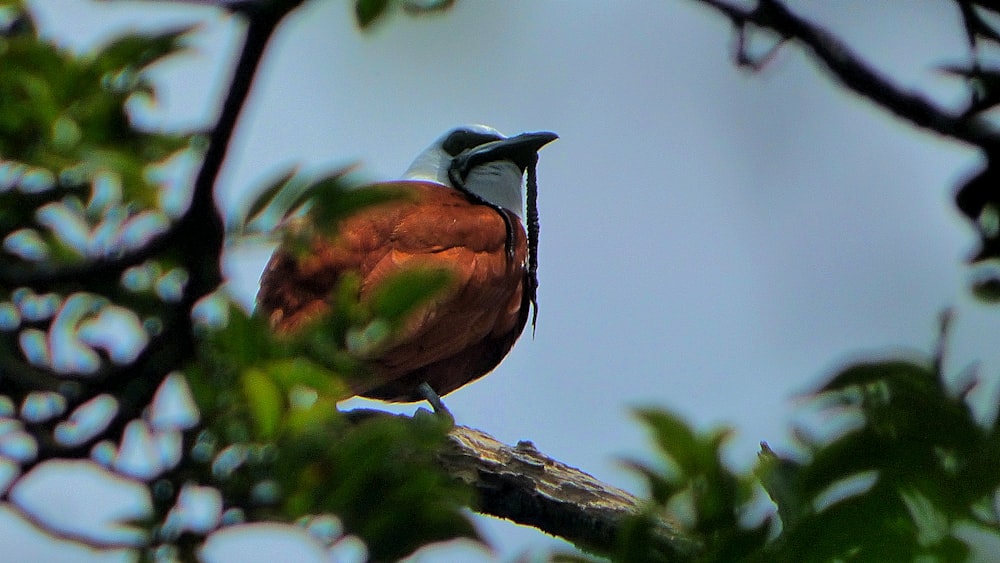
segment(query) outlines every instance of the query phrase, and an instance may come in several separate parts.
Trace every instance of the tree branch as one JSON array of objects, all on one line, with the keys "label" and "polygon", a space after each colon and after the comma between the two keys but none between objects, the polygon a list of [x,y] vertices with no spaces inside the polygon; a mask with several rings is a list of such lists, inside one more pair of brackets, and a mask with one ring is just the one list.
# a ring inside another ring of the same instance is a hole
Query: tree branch
[{"label": "tree branch", "polygon": [[[509,520],[570,541],[580,547],[606,554],[614,552],[618,539],[631,518],[643,514],[648,505],[630,493],[601,481],[582,471],[543,454],[531,442],[523,441],[512,447],[482,431],[464,426],[454,425],[449,432],[446,442],[438,455],[439,464],[449,476],[474,488],[477,497],[471,508],[479,513]],[[702,549],[701,543],[681,531],[678,524],[660,516],[655,522],[650,538],[651,548],[669,560],[692,561]],[[374,409],[360,408],[343,412],[351,423],[357,423],[377,417],[410,417]]]},{"label": "tree branch", "polygon": [[921,95],[904,89],[865,62],[842,41],[830,32],[794,13],[777,0],[759,0],[755,8],[743,8],[722,0],[696,0],[715,9],[728,17],[738,30],[742,30],[749,24],[774,31],[783,38],[796,41],[807,47],[831,74],[848,88],[916,126],[992,151],[1000,149],[1000,131],[987,120],[978,115],[951,112],[938,106]]},{"label": "tree branch", "polygon": [[[478,504],[475,508],[480,512],[537,528],[549,534],[569,540],[580,546],[606,553],[612,551],[622,526],[628,518],[638,515],[643,509],[643,503],[631,494],[600,481],[588,474],[542,454],[529,442],[522,441],[512,448],[481,431],[462,426],[452,428],[446,448],[438,456],[442,465],[451,476],[472,486],[478,494]],[[683,535],[674,523],[661,519],[655,537],[657,550],[672,559],[689,560],[699,547],[696,541]]]},{"label": "tree branch", "polygon": [[70,282],[84,283],[90,287],[100,287],[119,283],[122,272],[128,268],[142,263],[161,254],[166,250],[175,246],[181,235],[181,224],[179,220],[161,233],[153,237],[142,246],[115,256],[106,258],[96,258],[70,264],[34,263],[21,263],[0,265],[0,286],[13,288],[26,286],[43,292]]}]

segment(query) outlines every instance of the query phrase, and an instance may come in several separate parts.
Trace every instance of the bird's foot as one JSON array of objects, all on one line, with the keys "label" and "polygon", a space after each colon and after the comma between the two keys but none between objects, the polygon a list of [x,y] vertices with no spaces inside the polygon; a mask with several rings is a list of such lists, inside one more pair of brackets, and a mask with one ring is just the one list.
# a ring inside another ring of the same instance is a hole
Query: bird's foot
[{"label": "bird's foot", "polygon": [[454,417],[444,404],[435,390],[427,382],[422,382],[417,388],[417,392],[422,398],[428,402],[437,416],[444,417],[454,422]]}]

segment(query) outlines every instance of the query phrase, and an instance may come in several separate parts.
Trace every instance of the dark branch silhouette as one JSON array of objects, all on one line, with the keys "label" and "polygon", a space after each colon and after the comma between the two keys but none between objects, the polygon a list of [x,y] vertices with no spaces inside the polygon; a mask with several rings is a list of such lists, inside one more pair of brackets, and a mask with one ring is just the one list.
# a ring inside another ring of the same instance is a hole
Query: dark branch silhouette
[{"label": "dark branch silhouette", "polygon": [[[981,115],[969,115],[963,111],[950,111],[937,105],[920,94],[904,89],[866,62],[845,43],[826,29],[799,16],[777,0],[760,0],[755,8],[743,8],[722,0],[695,0],[715,9],[728,17],[741,35],[746,33],[747,26],[751,25],[770,30],[786,40],[798,42],[809,50],[818,61],[838,80],[848,88],[914,125],[960,141],[981,147],[990,152],[1000,149],[1000,130]],[[747,57],[741,41],[736,60],[745,66],[752,65],[752,58]]]}]

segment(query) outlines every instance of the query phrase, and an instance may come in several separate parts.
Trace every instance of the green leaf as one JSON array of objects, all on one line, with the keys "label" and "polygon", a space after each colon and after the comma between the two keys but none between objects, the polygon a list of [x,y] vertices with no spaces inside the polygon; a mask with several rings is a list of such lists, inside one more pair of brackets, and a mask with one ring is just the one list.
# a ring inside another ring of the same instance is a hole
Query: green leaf
[{"label": "green leaf", "polygon": [[243,390],[259,440],[270,440],[276,437],[279,428],[285,411],[284,399],[280,390],[266,374],[258,369],[250,368],[243,371],[241,382]]},{"label": "green leaf", "polygon": [[658,470],[647,464],[634,460],[626,460],[622,462],[625,467],[639,474],[645,479],[654,503],[664,506],[677,494],[683,490],[683,488],[676,479],[672,479],[665,476]]},{"label": "green leaf", "polygon": [[[244,221],[250,232],[268,232],[284,222],[311,200],[318,200],[319,204],[337,208],[341,205],[340,201],[349,198],[343,194],[355,184],[348,177],[355,164],[338,169],[315,181],[308,181],[292,169],[266,188],[254,201],[247,214],[248,219]],[[325,221],[331,219],[324,216]]]},{"label": "green leaf", "polygon": [[320,180],[308,189],[312,197],[310,201],[311,207],[309,213],[312,225],[323,234],[334,234],[342,220],[367,207],[400,200],[406,200],[412,197],[412,193],[405,188],[398,186],[370,186],[354,189],[348,189],[350,186],[343,177],[334,175]]},{"label": "green leaf", "polygon": [[390,0],[356,0],[355,7],[355,14],[357,23],[361,29],[367,29],[377,20],[386,14],[391,2]]},{"label": "green leaf", "polygon": [[864,561],[914,561],[917,554],[914,528],[910,523],[904,507],[896,493],[885,487],[875,486],[863,494],[853,496],[832,504],[829,508],[801,521],[793,528],[783,530],[779,554],[773,560],[786,561],[828,561],[841,560]]},{"label": "green leaf", "polygon": [[687,475],[697,473],[702,467],[702,447],[694,431],[682,420],[673,414],[661,409],[646,408],[636,410],[635,414],[652,430],[657,445],[670,461],[677,465],[682,474]]},{"label": "green leaf", "polygon": [[221,363],[240,367],[256,365],[260,362],[282,356],[280,348],[274,341],[272,332],[264,318],[248,315],[240,307],[231,306],[225,327],[220,330],[214,330],[205,335],[203,341],[206,345],[204,352],[212,359]]},{"label": "green leaf", "polygon": [[673,546],[676,542],[665,544],[659,536],[662,529],[657,520],[661,517],[654,509],[646,509],[636,515],[625,518],[615,539],[615,547],[612,560],[630,563],[672,563],[678,561],[698,561],[688,553],[667,552],[659,548],[666,546]]},{"label": "green leaf", "polygon": [[[279,176],[279,178],[263,189],[255,198],[247,211],[243,222],[249,223],[255,220],[263,213],[265,209],[273,206],[278,198],[279,194],[290,191],[290,186],[298,174],[297,169],[293,168]],[[299,192],[305,189],[305,182],[301,181],[297,183]]]},{"label": "green leaf", "polygon": [[778,513],[784,527],[789,528],[794,527],[803,517],[812,512],[811,497],[803,496],[800,483],[802,467],[800,463],[790,459],[778,456],[767,444],[762,442],[757,464],[754,469],[754,473],[758,478],[767,493],[777,507]]},{"label": "green leaf", "polygon": [[370,302],[371,310],[376,316],[397,325],[420,306],[432,300],[449,286],[454,277],[449,269],[415,267],[406,269],[387,278],[371,291]]},{"label": "green leaf", "polygon": [[936,385],[936,376],[929,365],[920,364],[905,360],[888,360],[886,361],[864,362],[853,365],[845,369],[835,376],[826,384],[821,387],[818,392],[838,391],[854,386],[863,386],[882,383],[892,385],[896,387],[902,386],[930,392]]},{"label": "green leaf", "polygon": [[344,418],[342,414],[337,408],[337,400],[323,397],[318,398],[306,405],[296,404],[295,396],[301,389],[293,389],[290,394],[293,403],[285,416],[283,429],[292,437],[300,437],[306,435],[331,434],[333,429],[341,427],[344,423]]},{"label": "green leaf", "polygon": [[0,38],[11,38],[20,36],[24,36],[34,38],[36,33],[35,27],[30,15],[25,10],[22,0],[4,0],[0,5]]},{"label": "green leaf", "polygon": [[322,396],[336,400],[340,400],[350,396],[350,391],[343,383],[340,377],[332,371],[304,357],[294,357],[292,358],[281,358],[263,363],[261,367],[286,393],[297,385],[308,387],[315,390]]},{"label": "green leaf", "polygon": [[316,435],[314,444],[305,439],[286,444],[283,453],[289,455],[278,474],[290,492],[287,509],[292,517],[307,513],[332,512],[342,519],[348,532],[360,536],[368,546],[371,559],[376,561],[397,560],[429,542],[463,537],[479,541],[478,535],[462,509],[471,502],[469,490],[444,474],[436,459],[449,426],[434,416],[412,418],[379,416],[354,425],[335,435]]},{"label": "green leaf", "polygon": [[129,67],[141,70],[169,55],[174,54],[180,49],[183,37],[194,29],[193,25],[159,32],[155,34],[129,35],[117,38],[98,52],[95,58],[96,65],[103,72],[119,71]]}]

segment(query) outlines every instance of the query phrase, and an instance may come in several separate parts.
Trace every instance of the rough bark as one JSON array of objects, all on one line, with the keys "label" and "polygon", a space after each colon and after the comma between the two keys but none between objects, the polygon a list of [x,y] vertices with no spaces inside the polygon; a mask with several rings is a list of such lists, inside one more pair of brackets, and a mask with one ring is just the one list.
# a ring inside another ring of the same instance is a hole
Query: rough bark
[{"label": "rough bark", "polygon": [[[479,513],[509,520],[522,525],[530,526],[573,543],[583,549],[603,555],[613,553],[623,531],[633,517],[650,514],[642,500],[621,489],[600,481],[587,473],[543,454],[529,441],[521,441],[513,446],[504,443],[484,432],[470,427],[455,425],[449,432],[447,442],[437,457],[448,475],[472,487],[476,494],[475,504],[471,508]],[[663,516],[652,516],[654,522],[648,549],[671,561],[690,561],[695,559],[701,547],[698,542],[680,530],[678,524]],[[350,420],[355,423],[381,416],[400,416],[376,410],[362,408],[344,412]]]},{"label": "rough bark", "polygon": [[[582,547],[605,553],[612,550],[623,525],[628,518],[639,514],[643,509],[642,501],[625,491],[598,480],[584,472],[545,455],[536,449],[531,442],[523,441],[514,446],[507,445],[480,430],[456,425],[450,433],[448,445],[440,456],[441,463],[450,475],[472,486],[478,494],[478,504],[475,508],[480,512],[537,528],[547,533],[564,538]],[[660,519],[655,535],[660,553],[674,555],[677,560],[687,560],[697,548],[697,543],[681,534],[675,524],[665,519]]]}]

